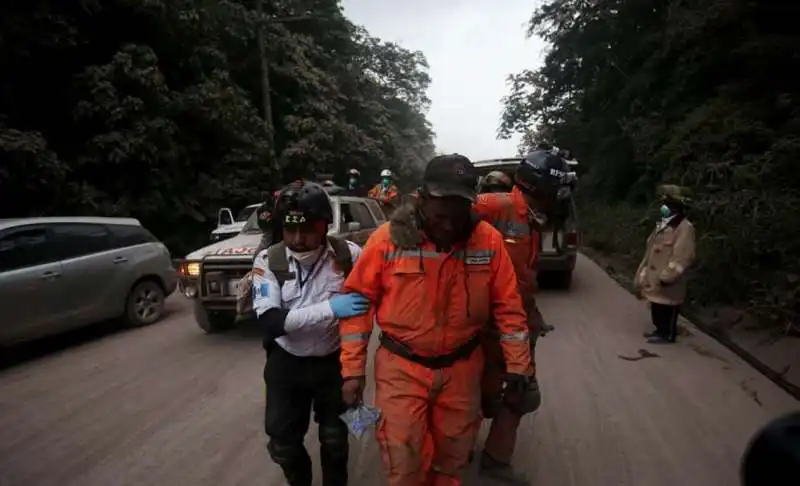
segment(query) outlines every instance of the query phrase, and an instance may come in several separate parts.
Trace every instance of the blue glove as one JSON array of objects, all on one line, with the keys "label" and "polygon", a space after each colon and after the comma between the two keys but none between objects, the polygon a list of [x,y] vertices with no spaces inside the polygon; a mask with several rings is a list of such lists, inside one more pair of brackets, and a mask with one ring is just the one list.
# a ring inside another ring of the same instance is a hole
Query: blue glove
[{"label": "blue glove", "polygon": [[362,295],[355,293],[346,294],[338,295],[330,299],[329,303],[334,314],[337,319],[352,317],[364,314],[368,312],[370,305],[370,301]]}]

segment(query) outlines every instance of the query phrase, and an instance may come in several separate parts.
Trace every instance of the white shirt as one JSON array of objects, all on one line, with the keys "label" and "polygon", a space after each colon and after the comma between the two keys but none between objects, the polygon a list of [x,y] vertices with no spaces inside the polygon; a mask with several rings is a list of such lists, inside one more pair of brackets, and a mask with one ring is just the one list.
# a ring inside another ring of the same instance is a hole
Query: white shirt
[{"label": "white shirt", "polygon": [[[277,278],[269,269],[266,249],[262,251],[255,257],[253,280],[254,289],[253,307],[258,317],[270,309],[284,309],[289,311],[285,321],[285,329],[287,334],[276,339],[276,343],[288,352],[296,356],[326,356],[336,351],[340,346],[340,338],[338,324],[328,300],[341,292],[344,281],[343,271],[334,268],[335,253],[332,247],[327,243],[324,253],[315,267],[312,274],[308,277],[308,268],[304,268],[286,252],[290,268],[295,274],[295,278],[284,282],[283,286],[279,288]],[[354,264],[362,250],[357,244],[347,241]],[[301,277],[304,283],[301,288],[300,281]]]}]

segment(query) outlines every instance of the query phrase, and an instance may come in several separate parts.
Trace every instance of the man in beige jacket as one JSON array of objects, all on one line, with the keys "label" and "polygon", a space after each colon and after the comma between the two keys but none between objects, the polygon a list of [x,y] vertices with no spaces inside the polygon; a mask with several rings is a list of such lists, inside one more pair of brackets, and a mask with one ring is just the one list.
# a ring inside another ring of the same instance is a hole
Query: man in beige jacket
[{"label": "man in beige jacket", "polygon": [[655,343],[674,342],[677,334],[677,322],[680,306],[684,301],[686,293],[686,273],[695,261],[695,229],[685,216],[690,202],[688,190],[677,185],[661,185],[657,190],[661,200],[661,219],[647,241],[646,250],[634,280],[637,293],[650,303],[652,321],[656,330],[645,334],[649,341]]}]

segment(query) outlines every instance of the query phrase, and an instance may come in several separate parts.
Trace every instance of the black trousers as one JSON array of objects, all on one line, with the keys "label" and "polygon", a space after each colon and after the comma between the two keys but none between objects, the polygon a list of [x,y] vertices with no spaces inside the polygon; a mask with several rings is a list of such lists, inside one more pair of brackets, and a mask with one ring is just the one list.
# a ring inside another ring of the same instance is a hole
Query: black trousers
[{"label": "black trousers", "polygon": [[677,334],[677,322],[679,314],[680,306],[674,305],[668,305],[651,302],[651,314],[652,322],[655,327],[658,334],[670,341],[675,341]]},{"label": "black trousers", "polygon": [[348,477],[347,468],[349,450],[348,429],[339,416],[346,408],[341,396],[341,368],[338,351],[325,357],[297,357],[286,351],[273,341],[268,348],[264,377],[267,391],[267,400],[265,416],[265,432],[269,438],[268,450],[274,462],[280,465],[290,486],[312,486],[312,463],[303,442],[308,430],[312,411],[319,428],[320,451],[324,486],[346,486]]}]

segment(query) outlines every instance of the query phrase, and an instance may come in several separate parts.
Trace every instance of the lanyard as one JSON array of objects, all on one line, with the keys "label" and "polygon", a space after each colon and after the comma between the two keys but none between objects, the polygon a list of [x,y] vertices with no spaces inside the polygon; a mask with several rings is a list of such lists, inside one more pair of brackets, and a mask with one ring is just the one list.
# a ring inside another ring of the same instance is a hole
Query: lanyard
[{"label": "lanyard", "polygon": [[299,262],[295,261],[297,267],[298,279],[298,283],[301,290],[308,281],[313,274],[315,269],[323,256],[326,252],[324,247],[314,262],[309,269],[304,279],[302,273],[302,269]]}]

